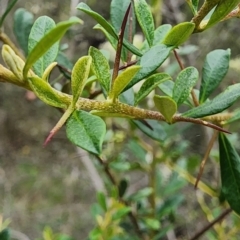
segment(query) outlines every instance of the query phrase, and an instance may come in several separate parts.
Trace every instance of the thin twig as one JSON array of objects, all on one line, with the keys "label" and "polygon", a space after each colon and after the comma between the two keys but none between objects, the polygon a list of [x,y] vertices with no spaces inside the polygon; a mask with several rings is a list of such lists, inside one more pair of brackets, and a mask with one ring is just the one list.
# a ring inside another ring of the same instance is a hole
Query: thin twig
[{"label": "thin twig", "polygon": [[130,3],[128,8],[125,14],[121,27],[119,34],[117,47],[115,61],[114,60],[114,65],[112,77],[112,83],[113,85],[114,81],[118,75],[119,69],[120,64],[121,54],[123,43],[124,33],[128,18],[129,13],[131,8],[131,3]]},{"label": "thin twig", "polygon": [[231,213],[232,209],[228,209],[226,210],[218,217],[209,224],[206,226],[192,237],[190,240],[196,240],[198,239],[207,231],[215,224],[221,221],[230,213]]},{"label": "thin twig", "polygon": [[138,61],[139,60],[135,60],[130,62],[129,62],[126,64],[120,67],[119,66],[119,70],[122,70],[127,68],[137,63]]},{"label": "thin twig", "polygon": [[194,188],[197,189],[198,184],[202,175],[204,168],[204,167],[206,163],[213,146],[215,141],[218,134],[218,131],[215,130],[209,143],[205,154],[200,166],[200,168],[197,178]]}]

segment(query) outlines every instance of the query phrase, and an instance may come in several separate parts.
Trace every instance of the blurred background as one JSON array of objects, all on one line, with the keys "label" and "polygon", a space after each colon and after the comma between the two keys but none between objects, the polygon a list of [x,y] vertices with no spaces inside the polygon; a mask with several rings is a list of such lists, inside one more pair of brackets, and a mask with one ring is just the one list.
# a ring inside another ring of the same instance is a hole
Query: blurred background
[{"label": "blurred background", "polygon": [[[98,176],[94,171],[93,166],[86,166],[86,161],[90,160],[86,152],[77,150],[67,139],[63,127],[46,148],[42,147],[44,140],[61,115],[58,111],[40,101],[23,89],[8,84],[0,83],[0,215],[11,220],[10,227],[15,230],[25,234],[30,239],[40,239],[45,226],[49,226],[56,232],[62,232],[76,239],[86,239],[94,224],[90,211],[96,197],[96,189],[101,189],[102,185],[98,181]],[[80,1],[76,0],[28,1],[19,0],[4,22],[3,30],[17,45],[13,31],[13,15],[17,8],[24,8],[33,13],[35,19],[40,16],[45,15],[49,16],[57,22],[68,19],[71,15],[76,15],[84,20],[84,25],[74,27],[71,32],[63,39],[62,43],[68,43],[68,47],[65,52],[74,63],[80,56],[86,54],[90,45],[97,47],[102,46],[106,38],[98,31],[91,29],[96,23],[89,17],[78,12],[75,8]],[[239,82],[240,64],[239,56],[240,50],[240,43],[239,39],[240,31],[239,19],[234,19],[229,21],[223,22],[209,30],[200,34],[194,34],[183,48],[179,50],[186,66],[191,65],[201,70],[205,56],[209,51],[220,48],[225,49],[230,48],[232,52],[232,60],[230,70],[221,86],[222,90],[232,83]],[[192,185],[185,184],[181,193],[189,199],[179,208],[177,217],[179,234],[185,236],[202,227],[207,221],[195,199],[196,195]],[[184,0],[166,0],[156,14],[163,17],[158,20],[173,25],[184,21],[190,21],[192,16]],[[199,164],[209,137],[209,131],[203,128],[189,126],[184,134],[189,143],[184,153],[195,154],[196,163]],[[116,122],[117,131],[107,133],[113,144],[105,144],[108,152],[123,152],[123,147],[126,143],[124,135],[126,128],[126,122]],[[93,0],[84,0],[88,5],[109,20],[110,0],[101,1]],[[210,161],[207,165],[203,180],[217,182],[219,172],[214,170]],[[165,66],[172,75],[176,75],[180,69],[174,60],[169,60]],[[137,189],[145,184],[144,176],[137,175],[133,189]],[[0,0],[0,11],[4,10],[7,0]],[[237,131],[237,126],[233,126],[233,131]],[[179,124],[180,129],[187,125]],[[234,135],[235,140],[237,144],[237,135]],[[177,138],[176,144],[182,138]]]}]

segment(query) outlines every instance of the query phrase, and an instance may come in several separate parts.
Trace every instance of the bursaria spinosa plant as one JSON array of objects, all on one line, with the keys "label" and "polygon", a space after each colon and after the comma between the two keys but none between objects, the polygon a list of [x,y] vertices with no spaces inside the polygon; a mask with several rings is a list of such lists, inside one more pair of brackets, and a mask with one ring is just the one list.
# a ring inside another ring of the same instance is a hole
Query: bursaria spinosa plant
[{"label": "bursaria spinosa plant", "polygon": [[[73,66],[60,49],[60,40],[73,25],[84,24],[77,16],[56,24],[50,17],[44,16],[40,17],[34,22],[32,14],[24,9],[16,10],[14,30],[16,37],[23,51],[24,55],[2,31],[0,35],[0,40],[4,43],[2,47],[2,57],[6,66],[0,65],[0,82],[5,83],[10,83],[34,92],[39,99],[49,105],[63,111],[63,115],[52,129],[43,145],[47,145],[60,128],[65,125],[67,138],[75,145],[84,149],[95,156],[104,167],[106,174],[115,190],[108,203],[103,193],[98,193],[98,200],[102,213],[96,213],[97,227],[90,233],[90,239],[102,239],[106,240],[124,234],[130,237],[125,239],[160,239],[160,235],[168,231],[161,227],[161,218],[157,215],[158,209],[154,184],[130,196],[125,196],[128,187],[126,182],[116,180],[111,172],[112,162],[104,161],[103,147],[106,131],[105,118],[127,118],[137,128],[154,140],[161,143],[159,147],[163,146],[164,141],[161,124],[175,125],[179,122],[188,122],[210,128],[214,130],[200,168],[199,174],[197,178],[186,177],[191,183],[213,197],[217,197],[230,206],[227,213],[233,210],[236,214],[240,214],[240,157],[228,137],[228,125],[240,119],[240,109],[228,109],[240,98],[240,82],[231,85],[213,98],[212,94],[228,73],[231,50],[215,49],[207,54],[201,70],[201,82],[198,69],[193,66],[185,67],[177,49],[182,45],[194,34],[200,34],[221,21],[229,20],[234,17],[240,17],[240,0],[207,0],[199,7],[199,0],[185,0],[192,12],[193,16],[189,22],[181,22],[174,26],[167,24],[155,26],[155,16],[145,0],[111,0],[111,21],[109,22],[83,2],[78,5],[77,9],[95,20],[97,24],[93,29],[101,31],[116,51],[115,60],[112,67],[103,51],[91,46],[88,51],[88,55],[80,57]],[[217,138],[219,143],[219,155],[221,178],[221,188],[213,190],[200,181],[204,165]],[[70,90],[56,89],[50,80],[51,71],[58,66],[65,79],[67,84],[71,84]],[[162,65],[170,56],[174,56],[180,69],[176,77],[160,70]],[[151,207],[149,215],[145,213],[141,216],[133,207],[134,203],[138,203],[149,198]],[[136,21],[140,27],[144,38],[141,49],[132,44],[135,33]],[[159,159],[155,156],[154,164],[138,167],[149,173],[154,171]],[[155,93],[151,100],[155,104],[155,109],[149,109],[144,102],[151,92]],[[128,224],[134,228],[133,232],[120,225],[128,214],[130,220]],[[14,4],[12,2],[1,19],[1,25]],[[167,161],[169,167],[179,172],[172,162],[166,157],[162,162]],[[93,95],[85,95],[94,87]],[[130,170],[132,166],[129,162],[125,170]],[[200,80],[200,88],[196,87]],[[138,91],[134,90],[137,83]],[[181,109],[187,109],[183,113]]]}]

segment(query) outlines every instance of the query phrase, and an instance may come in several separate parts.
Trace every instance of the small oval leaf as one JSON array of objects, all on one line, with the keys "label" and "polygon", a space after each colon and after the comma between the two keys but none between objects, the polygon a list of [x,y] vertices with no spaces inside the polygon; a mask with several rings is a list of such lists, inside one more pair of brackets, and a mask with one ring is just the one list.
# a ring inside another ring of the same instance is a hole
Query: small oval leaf
[{"label": "small oval leaf", "polygon": [[82,92],[89,75],[91,65],[92,61],[92,57],[90,56],[84,56],[79,59],[74,66],[72,72],[71,84],[73,97],[73,106],[74,106],[80,96],[80,95]]},{"label": "small oval leaf", "polygon": [[118,76],[114,81],[112,88],[109,94],[109,99],[114,101],[124,89],[127,85],[141,68],[141,66],[131,66],[125,70],[120,74]]},{"label": "small oval leaf", "polygon": [[[43,38],[47,33],[55,27],[55,22],[50,18],[46,16],[40,16],[34,23],[31,29],[31,30],[28,41],[28,52],[31,53],[32,49],[38,44],[39,40]],[[45,70],[55,59],[58,53],[59,43],[57,42],[47,50],[48,51],[33,64],[33,69],[36,74],[40,77],[42,77]]]},{"label": "small oval leaf", "polygon": [[102,87],[103,87],[107,94],[109,93],[111,77],[109,64],[107,60],[101,52],[97,48],[91,47],[90,46],[89,53],[89,54],[92,58],[92,64],[91,66],[93,71],[100,83]]},{"label": "small oval leaf", "polygon": [[99,155],[101,153],[102,149],[102,145],[106,131],[106,126],[104,122],[100,117],[96,116],[84,111],[74,111],[73,113],[67,121],[66,131],[68,139],[74,144],[82,148],[91,153]]},{"label": "small oval leaf", "polygon": [[172,118],[175,113],[176,113],[177,109],[177,105],[175,101],[171,98],[167,96],[161,96],[155,95],[154,98],[154,102],[156,107],[159,111],[165,118],[167,123],[172,123]]},{"label": "small oval leaf", "polygon": [[134,3],[134,8],[136,16],[138,20],[139,25],[140,25],[145,37],[146,37],[149,46],[152,46],[153,44],[154,34],[154,30],[155,28],[152,14],[150,8],[146,2],[145,0],[135,0]]},{"label": "small oval leaf", "polygon": [[222,93],[217,96],[212,100],[206,102],[201,105],[186,112],[182,114],[182,116],[196,118],[200,118],[206,116],[212,115],[218,113],[219,113],[231,106],[240,96],[240,83],[229,86],[223,93]]},{"label": "small oval leaf", "polygon": [[36,61],[47,52],[49,48],[62,38],[65,33],[72,25],[77,23],[81,23],[81,20],[75,17],[74,17],[67,20],[69,21],[64,21],[57,24],[56,27],[49,31],[37,44],[32,50],[27,59],[23,70],[23,75],[25,79],[29,70]]},{"label": "small oval leaf", "polygon": [[166,36],[170,31],[172,28],[173,27],[169,24],[164,24],[160,26],[156,29],[155,28],[154,34],[153,45],[159,44],[163,41]]},{"label": "small oval leaf", "polygon": [[227,138],[223,133],[219,133],[219,143],[220,161],[221,175],[222,189],[222,193],[232,209],[238,214],[240,214],[240,203],[239,205],[240,199],[240,158],[237,152]]},{"label": "small oval leaf", "polygon": [[200,91],[200,95],[199,99],[200,103],[203,103],[218,86],[225,76],[226,75],[229,68],[230,54],[230,49],[224,50],[219,49],[211,52],[207,54],[203,67],[202,80]]},{"label": "small oval leaf", "polygon": [[191,91],[195,85],[198,79],[199,75],[197,69],[193,67],[189,67],[187,68],[186,68],[179,73],[175,82],[173,90],[173,95],[172,97],[175,102],[179,105],[181,104],[188,98]]},{"label": "small oval leaf", "polygon": [[41,100],[47,104],[55,107],[64,108],[66,109],[70,103],[72,101],[71,100],[68,96],[68,95],[62,93],[51,87],[51,85],[45,81],[40,78],[36,76],[37,77],[32,77],[28,78],[29,84],[31,88],[34,92]]},{"label": "small oval leaf", "polygon": [[155,89],[158,85],[167,80],[171,80],[172,79],[171,76],[165,73],[157,73],[152,75],[148,78],[147,78],[136,95],[135,97],[135,101],[134,105],[137,105],[138,103],[139,102],[147,96],[151,91]]},{"label": "small oval leaf", "polygon": [[161,66],[162,63],[166,60],[170,53],[172,49],[171,47],[168,47],[162,44],[150,48],[147,52],[143,53],[145,54],[141,57],[139,64],[142,67],[140,71],[136,74],[132,80],[125,89],[126,90],[133,86],[134,85],[141,80],[147,77],[154,72],[157,68]]},{"label": "small oval leaf", "polygon": [[171,30],[164,39],[162,43],[166,45],[171,46],[177,47],[183,43],[189,38],[193,31],[195,27],[195,24],[190,22],[183,22],[173,27]]},{"label": "small oval leaf", "polygon": [[23,51],[24,51],[26,57],[28,54],[28,38],[34,21],[34,17],[32,13],[22,8],[19,8],[14,14],[14,25],[13,27],[14,33],[19,44]]}]

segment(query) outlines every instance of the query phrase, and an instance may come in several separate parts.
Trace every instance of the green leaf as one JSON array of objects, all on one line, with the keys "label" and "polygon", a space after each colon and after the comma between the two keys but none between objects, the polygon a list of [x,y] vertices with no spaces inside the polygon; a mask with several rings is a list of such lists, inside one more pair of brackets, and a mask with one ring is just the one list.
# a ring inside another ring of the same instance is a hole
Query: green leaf
[{"label": "green leaf", "polygon": [[134,8],[135,12],[139,25],[140,25],[145,37],[146,37],[149,46],[152,46],[154,37],[154,30],[155,28],[152,14],[150,8],[146,2],[145,0],[136,0],[132,3],[134,3]]},{"label": "green leaf", "polygon": [[1,231],[0,234],[0,239],[3,240],[10,240],[10,234],[8,229],[5,229]]},{"label": "green leaf", "polygon": [[[120,0],[112,0],[111,3],[110,14],[111,18],[111,22],[115,30],[115,32],[119,33],[121,28],[122,22],[126,13],[128,7],[131,2],[130,0],[118,1]],[[136,18],[134,12],[133,10],[131,13],[131,21],[128,20],[125,28],[124,38],[127,39],[129,38],[130,29],[131,29],[131,38],[133,39],[134,36],[136,31]],[[124,62],[128,61],[127,60],[128,54],[128,49],[123,46],[121,53],[121,57]],[[115,43],[117,46],[117,41],[115,38]],[[130,22],[131,22],[131,28],[130,26]],[[116,46],[113,48],[116,49]]]},{"label": "green leaf", "polygon": [[199,98],[200,103],[203,103],[218,86],[225,76],[226,75],[229,68],[230,54],[230,49],[226,49],[228,50],[215,50],[207,54],[203,67],[202,80],[200,91],[200,100]]},{"label": "green leaf", "polygon": [[205,28],[205,29],[209,28],[219,22],[231,12],[240,2],[240,0],[230,0],[232,1],[221,0],[218,4],[210,18],[210,19],[207,24]]},{"label": "green leaf", "polygon": [[[118,35],[115,31],[112,25],[107,22],[102,16],[95,12],[91,10],[91,8],[86,4],[82,2],[78,4],[77,9],[78,9],[84,12],[90,16],[98,22],[108,33],[116,39],[118,39]],[[123,39],[123,45],[130,50],[130,51],[138,56],[142,56],[142,55],[141,51],[134,46],[125,39]]]},{"label": "green leaf", "polygon": [[205,102],[205,103],[182,114],[182,116],[196,118],[200,118],[202,117],[212,115],[221,112],[226,109],[230,107],[240,96],[240,83],[229,86],[223,93],[222,93],[215,97],[213,100]]},{"label": "green leaf", "polygon": [[196,14],[198,10],[199,0],[191,0],[192,4],[195,14]]},{"label": "green leaf", "polygon": [[79,59],[74,66],[72,72],[72,76],[71,83],[73,99],[73,105],[74,107],[76,103],[82,92],[89,75],[90,70],[92,61],[92,57],[90,56],[84,56]]},{"label": "green leaf", "polygon": [[165,24],[160,26],[156,29],[155,28],[154,34],[153,45],[159,44],[162,43],[162,42],[166,36],[170,31],[172,28],[173,27],[169,24]]},{"label": "green leaf", "polygon": [[159,230],[160,226],[160,224],[159,220],[152,218],[145,218],[144,221],[148,228],[155,230]]},{"label": "green leaf", "polygon": [[23,51],[24,51],[26,57],[28,54],[28,38],[34,21],[34,17],[32,13],[22,8],[19,8],[14,14],[14,25],[13,27],[14,33],[19,44]]},{"label": "green leaf", "polygon": [[166,45],[171,46],[177,47],[182,44],[189,38],[193,31],[195,27],[195,24],[190,22],[183,22],[173,27],[170,32],[169,32],[165,38],[162,43]]},{"label": "green leaf", "polygon": [[124,207],[120,209],[118,209],[114,214],[113,212],[112,219],[114,221],[119,220],[126,216],[130,211],[131,213],[131,207]]},{"label": "green leaf", "polygon": [[49,31],[37,44],[32,50],[27,59],[25,65],[23,72],[24,77],[26,78],[29,70],[36,61],[47,52],[49,48],[62,38],[65,33],[72,25],[77,23],[81,23],[81,20],[75,17],[68,19],[68,21],[64,21],[57,24],[56,27]]},{"label": "green leaf", "polygon": [[165,81],[162,83],[158,85],[159,89],[165,94],[170,97],[172,97],[173,93],[174,83],[172,80],[168,80],[166,81]]},{"label": "green leaf", "polygon": [[114,161],[110,163],[109,166],[112,169],[118,172],[125,172],[131,169],[131,164],[129,162],[121,161]]},{"label": "green leaf", "polygon": [[177,105],[175,101],[171,98],[167,96],[161,96],[155,95],[154,98],[154,102],[156,107],[159,111],[165,118],[167,123],[172,123],[172,118],[175,113],[176,113],[177,109]]},{"label": "green leaf", "polygon": [[150,76],[150,77],[146,79],[144,83],[142,85],[138,93],[137,93],[135,97],[135,101],[134,105],[136,105],[143,99],[153,90],[161,83],[167,80],[172,79],[170,78],[172,77],[165,73],[157,73]]},{"label": "green leaf", "polygon": [[153,189],[149,187],[145,187],[147,188],[142,189],[135,193],[130,196],[129,195],[129,199],[133,201],[134,202],[136,202],[143,199],[148,197],[148,196],[152,194],[153,190]]},{"label": "green leaf", "polygon": [[173,95],[172,97],[175,102],[179,105],[181,104],[188,98],[191,91],[195,85],[198,80],[199,75],[197,69],[193,67],[189,67],[187,68],[186,68],[179,73],[175,82],[173,90]]},{"label": "green leaf", "polygon": [[[31,30],[28,41],[28,52],[31,53],[31,52],[41,39],[51,30],[56,26],[54,21],[50,18],[46,16],[40,16],[34,23],[31,29]],[[42,77],[45,70],[56,58],[58,53],[59,43],[57,42],[47,50],[48,51],[33,64],[33,69],[36,74],[40,77]]]},{"label": "green leaf", "polygon": [[52,88],[50,84],[43,80],[38,77],[30,77],[32,78],[28,78],[29,84],[31,88],[38,97],[44,102],[49,105],[56,107],[63,108],[67,108],[70,103],[70,100],[68,96],[60,92],[53,88]]},{"label": "green leaf", "polygon": [[90,46],[89,53],[89,54],[92,58],[92,64],[91,66],[93,71],[100,83],[102,87],[103,87],[107,94],[109,93],[111,77],[109,64],[107,60],[101,52],[97,48],[91,47]]},{"label": "green leaf", "polygon": [[112,25],[107,22],[102,16],[94,11],[86,4],[82,2],[80,2],[77,7],[77,9],[84,12],[90,16],[97,21],[100,25],[104,27],[108,33],[112,35],[113,37],[118,38],[118,36],[114,29]]},{"label": "green leaf", "polygon": [[222,192],[224,195],[231,208],[238,214],[240,214],[240,162],[240,158],[237,152],[227,138],[223,133],[219,133],[219,144],[220,160],[221,176],[222,188]]},{"label": "green leaf", "polygon": [[106,126],[103,120],[99,117],[83,111],[74,111],[70,118],[67,120],[67,124],[66,131],[68,139],[74,144],[82,148],[91,153],[99,155],[101,153],[102,149],[102,145],[106,131]]},{"label": "green leaf", "polygon": [[116,99],[123,90],[136,74],[139,70],[142,67],[135,65],[137,66],[132,66],[123,71],[122,73],[118,75],[116,79],[115,79],[111,90],[109,94],[109,99],[114,100]]},{"label": "green leaf", "polygon": [[[131,0],[126,0],[122,1],[116,0],[112,0],[111,3],[110,14],[111,18],[111,22],[114,28],[117,33],[121,30],[122,22],[126,13],[127,9],[131,3]],[[135,15],[136,14],[132,14],[132,27],[131,32],[132,30],[132,38],[134,35],[136,26]],[[125,29],[125,33],[128,37],[129,29],[129,20],[128,22]]]},{"label": "green leaf", "polygon": [[146,53],[145,51],[144,55],[140,58],[140,63],[138,64],[142,67],[140,70],[134,77],[132,80],[125,89],[126,90],[133,86],[134,85],[141,80],[151,75],[157,68],[161,66],[162,63],[166,60],[170,53],[170,51],[173,49],[170,47],[168,47],[162,44],[150,48]]},{"label": "green leaf", "polygon": [[143,132],[148,136],[153,139],[161,142],[165,140],[167,136],[166,132],[162,125],[164,125],[161,123],[160,125],[159,121],[155,120],[145,120],[148,126],[147,126],[143,123],[139,121],[135,120],[131,121]]},{"label": "green leaf", "polygon": [[[102,31],[105,36],[114,49],[117,50],[117,46],[118,42],[116,38],[115,38],[111,35],[99,24],[98,24],[94,26],[94,30],[95,29]],[[127,57],[127,52],[125,47],[123,45],[122,49],[121,56],[122,61],[126,61]]]},{"label": "green leaf", "polygon": [[14,6],[18,0],[13,0],[9,2],[8,3],[7,8],[6,9],[2,15],[0,19],[0,28],[1,28],[6,17],[11,10]]},{"label": "green leaf", "polygon": [[119,197],[122,198],[126,192],[126,191],[128,187],[128,181],[126,179],[122,179],[119,184],[118,187]]},{"label": "green leaf", "polygon": [[105,193],[99,192],[97,192],[97,199],[99,204],[105,212],[106,210],[107,212],[107,207],[106,198],[104,194]]}]

